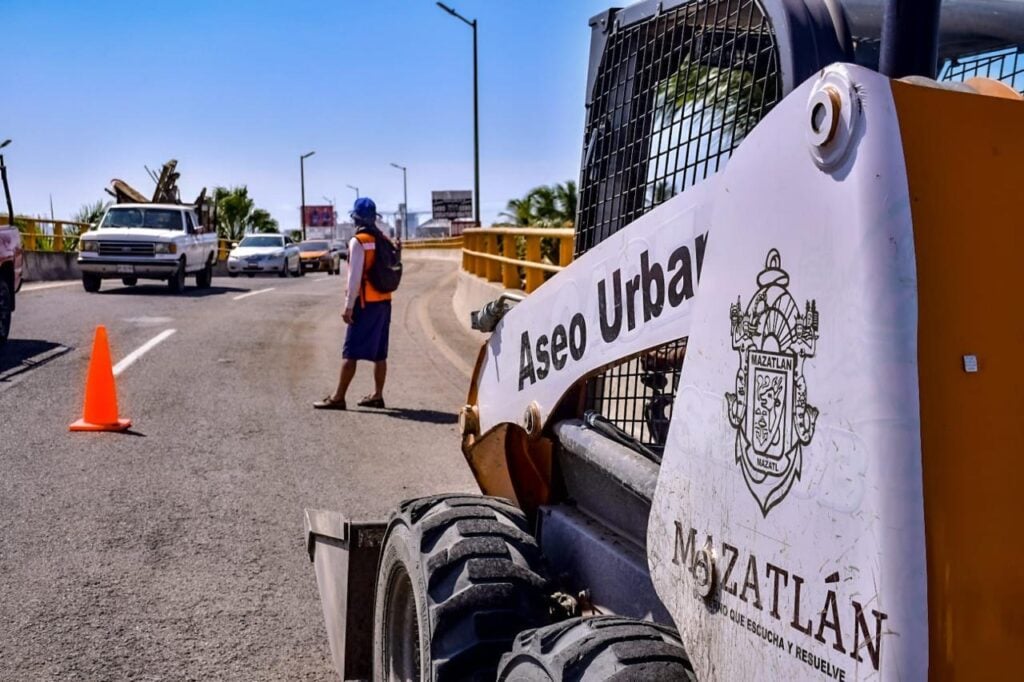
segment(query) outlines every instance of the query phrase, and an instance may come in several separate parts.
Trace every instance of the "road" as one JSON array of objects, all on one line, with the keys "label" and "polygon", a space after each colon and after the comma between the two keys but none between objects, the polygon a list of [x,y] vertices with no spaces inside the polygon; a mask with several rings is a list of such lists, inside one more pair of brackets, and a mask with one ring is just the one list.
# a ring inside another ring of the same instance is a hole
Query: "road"
[{"label": "road", "polygon": [[[382,517],[399,499],[443,491],[476,490],[458,447],[456,418],[478,342],[459,327],[451,310],[455,263],[409,259],[403,284],[394,304],[387,411],[312,411],[310,402],[329,393],[336,380],[344,327],[339,314],[345,277],[215,279],[213,289],[174,297],[159,282],[130,288],[106,281],[100,294],[85,294],[80,285],[27,287],[20,295],[9,346],[0,357],[0,478],[0,679],[190,679],[303,680],[336,679],[327,646],[314,574],[303,547],[302,516],[305,506]],[[69,434],[66,426],[79,416],[92,336],[97,323],[107,325],[115,364],[160,335],[164,336],[117,376],[121,414],[135,421],[130,434]],[[370,365],[363,365],[350,393],[350,404],[372,389]]]}]

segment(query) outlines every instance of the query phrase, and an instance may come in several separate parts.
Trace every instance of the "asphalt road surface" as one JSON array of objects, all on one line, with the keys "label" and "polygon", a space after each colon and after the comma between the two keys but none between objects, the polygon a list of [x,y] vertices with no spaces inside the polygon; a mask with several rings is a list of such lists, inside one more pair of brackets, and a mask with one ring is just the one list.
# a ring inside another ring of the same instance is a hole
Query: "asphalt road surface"
[{"label": "asphalt road surface", "polygon": [[[313,570],[302,545],[303,508],[312,507],[382,517],[401,499],[430,493],[477,489],[459,452],[456,417],[468,385],[467,372],[480,341],[461,329],[451,310],[455,262],[408,260],[403,286],[394,302],[386,411],[314,412],[311,402],[328,394],[336,381],[344,328],[340,313],[345,278],[312,273],[303,278],[215,278],[213,289],[172,296],[160,282],[128,287],[106,280],[100,294],[86,294],[79,285],[27,285],[19,296],[10,342],[0,358],[0,680],[151,679],[241,679],[250,680],[337,679],[331,664]],[[107,325],[115,364],[128,358],[117,379],[121,414],[135,421],[130,434],[68,433],[67,424],[81,416],[83,386],[95,325]],[[371,365],[363,364],[350,392],[349,405],[372,390]]]}]

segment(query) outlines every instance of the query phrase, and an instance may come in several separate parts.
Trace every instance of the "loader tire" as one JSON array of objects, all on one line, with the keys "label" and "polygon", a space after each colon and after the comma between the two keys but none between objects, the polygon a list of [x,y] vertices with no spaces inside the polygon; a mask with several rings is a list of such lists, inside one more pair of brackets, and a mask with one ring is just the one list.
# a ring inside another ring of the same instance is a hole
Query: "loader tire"
[{"label": "loader tire", "polygon": [[517,638],[512,651],[503,657],[497,676],[498,682],[590,682],[642,680],[646,682],[675,681],[693,682],[696,678],[688,657],[674,629],[658,624],[614,616],[598,616],[586,618],[575,618],[542,628],[521,633]]},{"label": "loader tire", "polygon": [[375,593],[374,624],[374,667],[377,679],[430,681],[493,680],[501,655],[509,651],[518,632],[548,623],[545,584],[539,548],[520,509],[498,498],[469,495],[444,495],[406,501],[392,514],[382,548]]}]

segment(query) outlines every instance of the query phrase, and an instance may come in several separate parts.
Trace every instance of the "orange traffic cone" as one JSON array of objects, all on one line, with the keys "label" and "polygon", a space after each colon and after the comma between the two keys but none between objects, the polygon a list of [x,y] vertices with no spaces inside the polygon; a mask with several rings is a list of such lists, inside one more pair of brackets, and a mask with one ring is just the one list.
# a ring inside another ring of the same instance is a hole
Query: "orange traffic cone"
[{"label": "orange traffic cone", "polygon": [[68,426],[71,431],[124,431],[132,425],[130,419],[119,419],[116,391],[106,330],[101,324],[96,330],[85,390],[84,409],[84,417]]}]

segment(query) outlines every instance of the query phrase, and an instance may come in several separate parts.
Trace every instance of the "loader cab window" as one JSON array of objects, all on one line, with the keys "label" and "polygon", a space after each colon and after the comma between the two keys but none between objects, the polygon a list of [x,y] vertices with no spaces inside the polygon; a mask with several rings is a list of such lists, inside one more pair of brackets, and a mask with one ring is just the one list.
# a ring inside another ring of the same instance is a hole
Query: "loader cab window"
[{"label": "loader cab window", "polygon": [[[723,169],[733,150],[783,95],[775,36],[761,4],[755,0],[692,0],[618,28],[607,37],[590,93],[580,179],[575,254],[582,254],[656,206]],[[663,448],[685,353],[684,338],[613,367],[587,382],[585,410],[594,411],[656,453]]]},{"label": "loader cab window", "polygon": [[1001,81],[1018,92],[1024,93],[1024,51],[1021,46],[1012,46],[1003,49],[991,50],[981,53],[954,57],[941,61],[937,80],[946,81],[964,81],[974,77],[986,77]]}]

